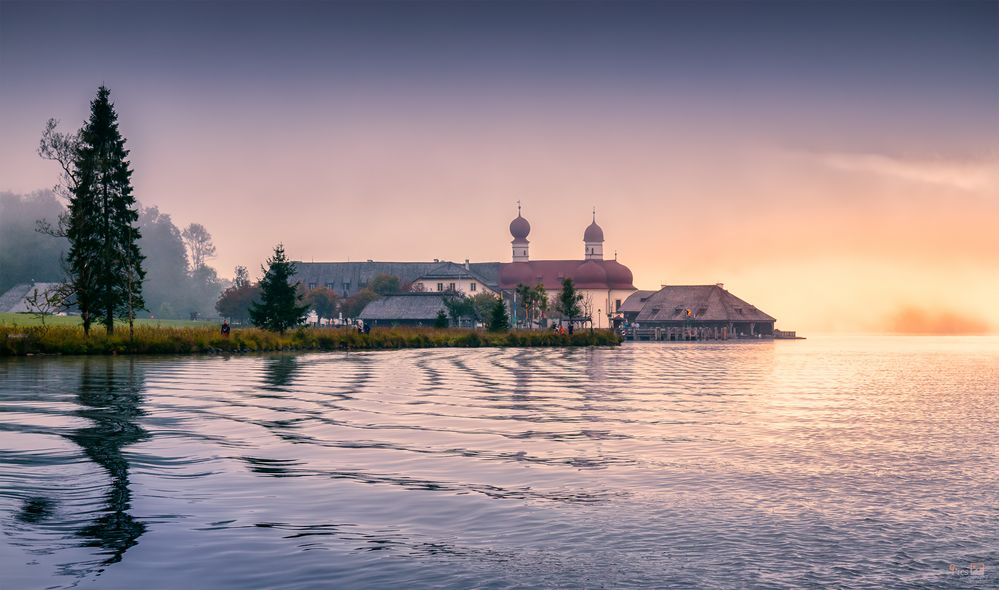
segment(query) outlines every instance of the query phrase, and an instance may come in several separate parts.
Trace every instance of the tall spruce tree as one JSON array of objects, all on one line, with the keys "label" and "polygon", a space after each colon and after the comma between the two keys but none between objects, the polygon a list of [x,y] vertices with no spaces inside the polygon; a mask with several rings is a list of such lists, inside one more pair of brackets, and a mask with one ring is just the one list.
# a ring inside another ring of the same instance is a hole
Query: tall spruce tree
[{"label": "tall spruce tree", "polygon": [[556,303],[556,310],[567,318],[571,326],[575,319],[581,316],[582,312],[580,304],[584,296],[577,291],[571,278],[564,278],[562,284],[562,288],[558,295]]},{"label": "tall spruce tree", "polygon": [[273,256],[267,260],[267,267],[262,267],[264,275],[259,284],[261,301],[252,303],[249,311],[250,317],[254,325],[270,330],[283,333],[287,329],[301,324],[306,316],[310,305],[306,304],[300,305],[302,298],[297,289],[297,283],[292,285],[289,281],[296,271],[296,265],[286,259],[283,245],[279,244],[275,247]]},{"label": "tall spruce tree", "polygon": [[119,132],[116,113],[107,88],[102,85],[91,105],[90,118],[80,133],[74,164],[76,182],[71,191],[66,232],[70,247],[67,257],[69,280],[87,334],[94,319],[104,325],[108,334],[113,334],[115,318],[129,318],[130,327],[136,311],[145,308],[141,287],[145,276],[142,264],[144,258],[139,248],[138,212],[130,180],[132,174],[124,139]]}]

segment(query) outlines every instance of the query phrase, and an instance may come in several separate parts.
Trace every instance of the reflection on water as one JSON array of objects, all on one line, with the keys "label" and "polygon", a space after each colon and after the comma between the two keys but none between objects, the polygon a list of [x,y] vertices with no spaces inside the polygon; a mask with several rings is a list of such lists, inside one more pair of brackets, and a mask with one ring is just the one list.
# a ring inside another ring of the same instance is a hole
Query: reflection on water
[{"label": "reflection on water", "polygon": [[105,506],[104,513],[78,532],[88,546],[100,548],[104,556],[103,565],[119,562],[127,549],[133,546],[145,530],[145,526],[128,514],[131,498],[129,486],[129,466],[122,454],[123,447],[139,442],[149,436],[135,421],[141,417],[142,381],[136,369],[134,360],[118,363],[111,359],[86,360],[83,364],[79,392],[77,399],[81,409],[75,414],[92,422],[92,426],[75,430],[68,438],[81,447],[89,458],[106,471],[110,479],[110,485],[104,496]]},{"label": "reflection on water", "polygon": [[265,373],[265,389],[281,391],[284,390],[291,385],[297,368],[297,362],[295,357],[291,355],[280,355],[266,360]]},{"label": "reflection on water", "polygon": [[315,588],[614,587],[801,588],[968,587],[972,563],[985,563],[984,586],[999,584],[997,401],[999,338],[822,338],[801,342],[635,344],[608,350],[445,350],[194,358],[9,359],[0,361],[0,563],[3,588],[66,587],[95,581],[99,587]]},{"label": "reflection on water", "polygon": [[[77,559],[57,563],[58,571],[70,577],[86,576],[120,560],[145,531],[145,525],[129,514],[131,498],[128,463],[122,449],[146,439],[148,435],[136,422],[142,417],[142,375],[134,361],[105,358],[84,358],[65,362],[8,364],[3,373],[5,384],[0,401],[3,405],[2,464],[20,465],[22,472],[5,474],[3,496],[19,503],[12,522],[5,532],[12,544],[37,555],[56,554],[58,548],[75,547],[91,548],[86,553],[65,552]],[[20,438],[41,443],[35,447],[20,445]],[[53,436],[69,441],[70,445],[60,444]],[[88,466],[97,466],[99,473]]]}]

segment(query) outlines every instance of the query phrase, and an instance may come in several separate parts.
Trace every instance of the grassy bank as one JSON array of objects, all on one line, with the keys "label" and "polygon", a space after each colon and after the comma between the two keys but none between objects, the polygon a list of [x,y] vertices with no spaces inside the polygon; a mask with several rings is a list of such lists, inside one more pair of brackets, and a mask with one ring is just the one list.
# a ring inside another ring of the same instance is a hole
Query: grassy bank
[{"label": "grassy bank", "polygon": [[0,356],[19,356],[35,354],[173,354],[293,350],[316,351],[452,347],[548,347],[617,345],[621,342],[613,332],[581,330],[570,337],[546,331],[517,331],[494,333],[462,329],[400,328],[376,328],[366,335],[349,329],[301,328],[282,335],[254,328],[234,328],[229,338],[222,338],[217,327],[157,327],[145,325],[136,327],[134,339],[130,340],[126,325],[110,337],[97,325],[88,338],[79,326],[22,326],[0,325]]},{"label": "grassy bank", "polygon": [[[218,325],[216,321],[192,320],[178,320],[139,318],[134,321],[137,326],[160,327],[210,327]],[[41,318],[32,314],[20,313],[0,312],[0,326],[9,326],[30,327],[43,325]],[[65,316],[49,315],[45,317],[44,326],[79,326],[81,321],[79,316],[69,315]],[[127,331],[127,323],[124,327]]]}]

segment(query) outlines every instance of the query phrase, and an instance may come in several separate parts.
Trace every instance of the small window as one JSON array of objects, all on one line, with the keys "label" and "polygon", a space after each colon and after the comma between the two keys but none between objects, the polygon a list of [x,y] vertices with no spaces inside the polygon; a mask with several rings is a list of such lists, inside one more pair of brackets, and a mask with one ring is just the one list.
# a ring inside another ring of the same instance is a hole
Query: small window
[{"label": "small window", "polygon": [[449,290],[452,291],[456,291],[456,285],[454,282],[450,282],[452,283],[449,283]]},{"label": "small window", "polygon": [[475,282],[471,282],[470,285],[470,291],[474,292],[477,288],[477,284]]},{"label": "small window", "polygon": [[311,290],[315,289],[317,285],[315,282],[311,282],[309,283],[308,284],[308,289]]},{"label": "small window", "polygon": [[325,287],[331,290],[334,288],[334,283],[330,282],[326,282],[328,283],[325,283]]},{"label": "small window", "polygon": [[437,291],[439,292],[443,292],[444,290],[444,284],[442,283],[438,283],[437,286]]},{"label": "small window", "polygon": [[615,300],[615,311],[617,311],[620,309],[622,302],[620,299],[616,299],[618,300]]}]

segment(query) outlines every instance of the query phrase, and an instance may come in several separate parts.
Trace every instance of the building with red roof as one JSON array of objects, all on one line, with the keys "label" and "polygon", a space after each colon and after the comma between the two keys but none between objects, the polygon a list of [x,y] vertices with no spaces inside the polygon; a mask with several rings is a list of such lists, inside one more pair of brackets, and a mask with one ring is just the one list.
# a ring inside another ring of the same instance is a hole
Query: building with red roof
[{"label": "building with red roof", "polygon": [[583,296],[584,315],[593,321],[593,327],[602,328],[611,327],[613,317],[624,300],[636,290],[631,270],[616,260],[603,260],[604,231],[595,221],[595,212],[591,223],[583,232],[584,251],[582,259],[570,260],[534,260],[530,258],[528,237],[532,226],[522,215],[518,205],[518,215],[510,224],[512,252],[511,262],[499,264],[499,288],[506,292],[514,292],[519,285],[533,286],[542,285],[550,299],[555,297],[562,288],[564,279],[570,278]]}]

